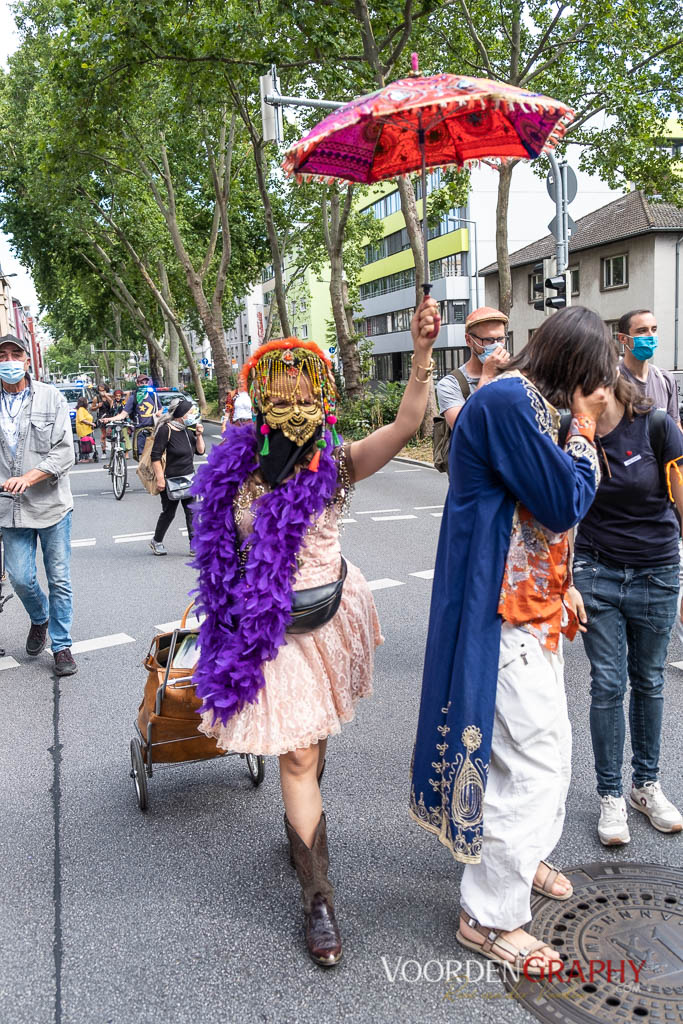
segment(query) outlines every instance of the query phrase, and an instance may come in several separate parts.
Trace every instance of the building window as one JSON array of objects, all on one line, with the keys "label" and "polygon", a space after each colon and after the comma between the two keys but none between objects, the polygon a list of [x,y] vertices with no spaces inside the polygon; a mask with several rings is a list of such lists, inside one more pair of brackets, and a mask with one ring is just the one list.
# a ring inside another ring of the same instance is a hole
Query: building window
[{"label": "building window", "polygon": [[507,350],[512,357],[514,354],[514,331],[508,331],[508,341]]},{"label": "building window", "polygon": [[300,327],[298,337],[304,339],[308,337],[308,325],[304,323]]},{"label": "building window", "polygon": [[606,325],[609,329],[613,339],[617,342],[618,328],[618,321],[606,321]]},{"label": "building window", "polygon": [[[366,265],[410,248],[410,243],[406,227],[390,234],[373,244],[369,244],[364,247],[364,259]],[[433,227],[429,228],[429,240],[448,233],[455,229],[451,226],[453,218],[458,218],[458,208],[454,208],[441,218],[440,222]]]},{"label": "building window", "polygon": [[579,265],[569,267],[569,272],[571,276],[571,296],[578,296],[580,293],[580,280]]},{"label": "building window", "polygon": [[464,324],[469,311],[469,304],[467,300],[442,300],[439,304],[442,324]]},{"label": "building window", "polygon": [[272,264],[262,270],[261,275],[261,281],[264,282],[271,280],[274,276],[274,268]]},{"label": "building window", "polygon": [[601,290],[606,290],[617,288],[628,287],[628,254],[621,254],[601,259]]},{"label": "building window", "polygon": [[[528,280],[529,284],[528,291],[528,299],[529,303],[532,303],[543,297],[543,272],[538,273],[532,273],[528,275]],[[540,290],[538,292],[535,286],[540,286]]]},{"label": "building window", "polygon": [[463,268],[462,253],[457,253],[437,260],[430,261],[430,275],[432,282],[447,277],[461,276],[463,273]]}]

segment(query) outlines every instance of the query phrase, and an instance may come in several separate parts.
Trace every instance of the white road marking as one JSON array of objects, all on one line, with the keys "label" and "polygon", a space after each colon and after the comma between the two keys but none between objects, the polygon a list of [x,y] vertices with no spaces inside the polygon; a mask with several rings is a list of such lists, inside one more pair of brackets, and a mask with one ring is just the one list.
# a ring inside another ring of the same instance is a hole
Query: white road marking
[{"label": "white road marking", "polygon": [[[669,663],[671,667],[675,667],[683,670],[683,661],[679,661],[681,662],[673,662]],[[0,667],[4,667],[0,663]]]},{"label": "white road marking", "polygon": [[87,473],[98,472],[107,472],[107,467],[93,467],[95,468],[81,469],[75,469],[71,471],[74,476],[83,474]]},{"label": "white road marking", "polygon": [[115,544],[126,543],[148,540],[152,539],[154,535],[153,531],[143,534],[135,536],[121,537],[115,540]]},{"label": "white road marking", "polygon": [[417,519],[417,517],[411,514],[406,514],[402,515],[396,515],[374,516],[372,517],[373,521],[391,521],[400,520]]},{"label": "white road marking", "polygon": [[339,520],[340,524],[354,523],[358,521],[352,518],[346,518]]},{"label": "white road marking", "polygon": [[119,535],[113,535],[115,540],[119,539],[128,538],[135,538],[148,535],[149,531],[136,531],[134,532],[126,533]]},{"label": "white road marking", "polygon": [[442,518],[443,516],[443,512],[432,512],[429,514],[433,517],[438,518]]},{"label": "white road marking", "polygon": [[383,513],[387,513],[400,512],[400,508],[392,508],[388,509],[372,510],[360,511],[354,513],[357,515],[371,515]]},{"label": "white road marking", "polygon": [[135,639],[124,633],[119,633],[106,636],[98,637],[78,642],[72,645],[71,650],[73,654],[82,653],[95,650],[107,648],[132,642],[135,642]]},{"label": "white road marking", "polygon": [[373,581],[368,581],[368,584],[371,591],[385,589],[405,585],[403,581],[399,581],[389,578],[381,578]]},{"label": "white road marking", "polygon": [[421,471],[421,467],[415,467],[415,468],[396,470],[395,469],[395,473],[399,474],[402,473],[412,473]]},{"label": "white road marking", "polygon": [[13,657],[9,656],[4,657],[0,658],[0,670],[8,669],[11,668],[20,667],[20,664]]},{"label": "white road marking", "polygon": [[79,494],[72,493],[72,497],[83,497],[88,496],[87,493],[77,493]]},{"label": "white road marking", "polygon": [[[172,631],[180,627],[181,623],[180,619],[160,624],[157,624],[154,628],[163,633]],[[185,628],[194,629],[199,626],[199,621],[196,616],[188,616]]]},{"label": "white road marking", "polygon": [[88,547],[96,545],[96,538],[84,538],[86,539],[73,540],[71,543],[71,547]]},{"label": "white road marking", "polygon": [[429,569],[431,570],[427,570],[410,573],[410,575],[421,579],[429,580],[433,579],[434,573],[434,569]]},{"label": "white road marking", "polygon": [[413,508],[416,510],[420,510],[443,509],[443,503],[438,505],[424,506],[414,506]]}]

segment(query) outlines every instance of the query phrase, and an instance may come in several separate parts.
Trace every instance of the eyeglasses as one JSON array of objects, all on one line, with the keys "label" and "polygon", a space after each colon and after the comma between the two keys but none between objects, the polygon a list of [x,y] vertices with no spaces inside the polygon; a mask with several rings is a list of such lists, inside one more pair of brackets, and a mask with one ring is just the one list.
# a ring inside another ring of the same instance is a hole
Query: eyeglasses
[{"label": "eyeglasses", "polygon": [[489,337],[481,337],[469,331],[465,332],[471,337],[476,339],[481,344],[492,344],[496,343],[498,344],[507,345],[510,336],[506,332],[503,336]]}]

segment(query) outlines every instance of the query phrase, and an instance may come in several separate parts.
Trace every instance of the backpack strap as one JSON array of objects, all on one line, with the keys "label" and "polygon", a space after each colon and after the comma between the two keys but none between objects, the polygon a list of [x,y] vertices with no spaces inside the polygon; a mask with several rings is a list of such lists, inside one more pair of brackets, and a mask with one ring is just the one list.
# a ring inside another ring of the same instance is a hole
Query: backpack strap
[{"label": "backpack strap", "polygon": [[470,385],[469,383],[460,369],[457,368],[449,372],[458,382],[465,402],[470,397],[471,391]]},{"label": "backpack strap", "polygon": [[558,433],[558,443],[560,447],[564,448],[572,419],[572,415],[570,411],[561,415]]},{"label": "backpack strap", "polygon": [[647,415],[647,426],[650,445],[657,461],[660,477],[660,481],[665,493],[667,493],[666,468],[664,454],[664,449],[666,438],[666,421],[668,414],[665,410],[658,409],[654,409]]}]

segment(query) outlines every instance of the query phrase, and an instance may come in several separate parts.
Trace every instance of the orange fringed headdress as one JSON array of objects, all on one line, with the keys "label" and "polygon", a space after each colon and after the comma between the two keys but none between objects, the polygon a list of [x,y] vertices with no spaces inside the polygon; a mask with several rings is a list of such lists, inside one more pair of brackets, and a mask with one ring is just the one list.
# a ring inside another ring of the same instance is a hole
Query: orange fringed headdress
[{"label": "orange fringed headdress", "polygon": [[316,343],[292,337],[267,342],[260,346],[243,366],[240,375],[240,380],[246,390],[248,387],[250,375],[254,372],[257,364],[263,357],[272,352],[295,349],[307,350],[320,359],[330,372],[332,368],[331,360],[327,357]]}]

